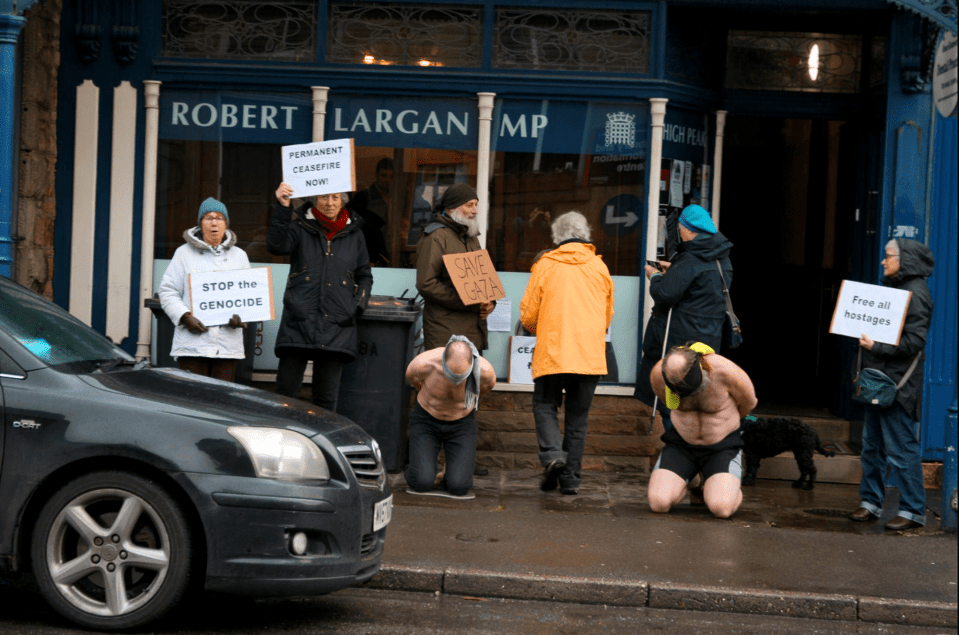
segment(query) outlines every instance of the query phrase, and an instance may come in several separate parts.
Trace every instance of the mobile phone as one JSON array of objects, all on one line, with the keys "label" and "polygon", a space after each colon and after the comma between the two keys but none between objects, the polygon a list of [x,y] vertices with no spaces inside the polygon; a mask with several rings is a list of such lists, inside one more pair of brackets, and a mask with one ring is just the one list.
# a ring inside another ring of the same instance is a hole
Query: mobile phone
[{"label": "mobile phone", "polygon": [[658,271],[663,271],[663,269],[659,262],[655,260],[647,260],[646,263],[654,268]]}]

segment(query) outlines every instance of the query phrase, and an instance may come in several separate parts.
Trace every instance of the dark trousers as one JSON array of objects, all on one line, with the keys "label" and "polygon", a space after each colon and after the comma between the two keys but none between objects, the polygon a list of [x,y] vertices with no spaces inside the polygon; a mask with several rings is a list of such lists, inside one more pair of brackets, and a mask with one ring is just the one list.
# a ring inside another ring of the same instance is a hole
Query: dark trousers
[{"label": "dark trousers", "polygon": [[447,491],[456,496],[462,496],[472,488],[476,453],[477,429],[475,411],[456,421],[445,421],[434,418],[417,402],[411,413],[409,421],[409,463],[404,472],[407,483],[412,490],[427,491],[433,489],[436,476],[437,462],[440,446],[444,450],[446,462],[445,481]]},{"label": "dark trousers", "polygon": [[290,398],[299,398],[307,363],[313,360],[312,391],[312,403],[327,410],[336,411],[339,388],[343,369],[348,361],[346,356],[340,353],[317,350],[292,351],[286,350],[279,358],[276,393]]},{"label": "dark trousers", "polygon": [[237,363],[242,360],[234,359],[225,359],[198,357],[186,357],[182,356],[177,358],[178,365],[182,369],[196,374],[232,382],[234,379],[235,370]]},{"label": "dark trousers", "polygon": [[[599,379],[598,375],[564,374],[553,374],[534,378],[533,409],[541,464],[545,467],[551,462],[558,459],[564,460],[566,464],[559,475],[559,486],[564,489],[578,489],[581,483],[582,459],[586,440],[588,414]],[[565,390],[565,432],[561,435],[559,427],[558,410],[563,403]]]}]

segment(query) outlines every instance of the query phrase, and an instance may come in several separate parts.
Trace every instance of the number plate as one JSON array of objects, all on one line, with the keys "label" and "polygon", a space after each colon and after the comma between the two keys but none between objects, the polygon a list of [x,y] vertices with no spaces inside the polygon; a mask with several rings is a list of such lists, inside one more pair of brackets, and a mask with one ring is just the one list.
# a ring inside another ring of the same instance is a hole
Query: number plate
[{"label": "number plate", "polygon": [[393,498],[391,494],[388,498],[376,503],[374,508],[373,531],[375,532],[383,528],[390,522],[392,514]]}]

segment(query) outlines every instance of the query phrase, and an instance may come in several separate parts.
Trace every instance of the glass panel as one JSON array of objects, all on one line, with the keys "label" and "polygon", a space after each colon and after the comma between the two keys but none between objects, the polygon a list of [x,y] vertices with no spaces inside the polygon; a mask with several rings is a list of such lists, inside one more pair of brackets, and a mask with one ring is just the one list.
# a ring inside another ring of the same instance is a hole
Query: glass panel
[{"label": "glass panel", "polygon": [[493,66],[499,68],[515,68],[569,70],[595,70],[644,73],[649,72],[650,42],[650,12],[633,12],[582,10],[497,8],[496,13],[496,24]]},{"label": "glass panel", "polygon": [[505,102],[500,100],[494,113],[492,180],[490,186],[490,223],[487,247],[498,271],[528,272],[540,251],[554,248],[549,224],[563,213],[576,210],[584,214],[592,227],[592,240],[613,275],[637,275],[637,256],[643,234],[646,173],[646,104],[613,104],[554,102]]},{"label": "glass panel", "polygon": [[726,88],[737,89],[838,93],[859,93],[862,46],[861,36],[812,33],[795,33],[732,31],[728,34]]},{"label": "glass panel", "polygon": [[314,0],[285,0],[281,2],[269,2],[253,0],[164,0],[163,7],[162,55],[176,57],[264,59],[275,60],[316,61],[316,48],[317,4]]},{"label": "glass panel", "polygon": [[397,4],[385,3],[338,3],[330,4],[330,12],[327,47],[327,62],[361,64],[477,67],[481,65],[483,8],[473,6]]}]

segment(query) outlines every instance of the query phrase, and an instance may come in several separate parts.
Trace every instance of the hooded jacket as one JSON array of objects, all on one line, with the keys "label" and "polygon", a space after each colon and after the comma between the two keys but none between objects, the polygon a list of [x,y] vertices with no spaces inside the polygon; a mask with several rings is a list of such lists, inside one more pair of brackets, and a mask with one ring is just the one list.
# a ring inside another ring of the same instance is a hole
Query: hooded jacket
[{"label": "hooded jacket", "polygon": [[201,227],[197,226],[183,232],[184,244],[177,249],[162,278],[158,291],[158,295],[163,309],[175,326],[171,354],[173,358],[190,357],[233,359],[244,359],[243,328],[234,329],[225,325],[219,326],[207,325],[207,333],[192,333],[180,323],[182,316],[191,310],[185,300],[189,295],[189,274],[216,271],[224,271],[250,268],[248,256],[241,248],[235,246],[237,241],[235,233],[227,229],[220,245],[215,249],[203,240]]},{"label": "hooded jacket", "polygon": [[733,270],[729,257],[733,244],[720,232],[713,234],[700,234],[692,240],[681,242],[669,269],[663,274],[654,274],[648,282],[654,305],[642,342],[642,360],[638,371],[635,397],[650,405],[655,401],[648,374],[662,355],[668,315],[672,308],[666,350],[689,341],[699,341],[719,352],[726,309],[722,289],[722,280],[715,261],[720,260],[727,287],[732,287]]},{"label": "hooded jacket", "polygon": [[355,357],[358,346],[355,318],[367,305],[373,280],[367,248],[361,229],[362,220],[351,214],[348,224],[328,241],[318,221],[305,217],[312,204],[307,203],[294,210],[277,202],[268,228],[267,249],[273,255],[290,255],[290,272],[283,298],[283,311],[275,346],[275,354],[280,358],[287,349],[325,350],[344,354],[351,360]]},{"label": "hooded jacket", "polygon": [[876,369],[884,373],[897,383],[902,379],[916,355],[920,354],[919,362],[907,381],[897,392],[896,400],[915,421],[921,420],[924,350],[933,309],[933,302],[926,278],[932,274],[934,266],[934,257],[928,246],[914,240],[895,239],[900,251],[900,268],[895,276],[882,278],[883,286],[909,291],[912,293],[898,345],[875,342],[871,351],[862,349],[862,367]]},{"label": "hooded jacket", "polygon": [[534,379],[541,376],[564,373],[591,375],[605,375],[607,371],[605,348],[605,335],[614,314],[614,283],[602,258],[596,255],[594,244],[578,241],[567,241],[545,254],[533,265],[530,279],[520,306],[521,320],[525,328],[537,337],[531,368]]},{"label": "hooded jacket", "polygon": [[454,221],[446,214],[436,214],[417,244],[416,261],[416,288],[425,300],[423,316],[424,350],[445,346],[451,335],[464,335],[480,350],[488,349],[488,333],[486,319],[480,317],[481,304],[466,305],[461,300],[455,288],[444,263],[443,256],[448,254],[465,253],[481,249],[478,237],[468,237],[468,228]]}]

